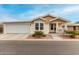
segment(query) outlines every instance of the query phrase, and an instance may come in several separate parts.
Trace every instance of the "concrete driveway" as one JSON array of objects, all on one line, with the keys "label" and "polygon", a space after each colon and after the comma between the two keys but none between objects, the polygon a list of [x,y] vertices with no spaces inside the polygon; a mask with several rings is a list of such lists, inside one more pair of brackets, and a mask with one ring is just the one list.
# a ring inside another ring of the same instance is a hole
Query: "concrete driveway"
[{"label": "concrete driveway", "polygon": [[29,34],[0,34],[0,40],[15,40],[26,39]]},{"label": "concrete driveway", "polygon": [[18,41],[10,40],[12,41],[8,40],[10,41],[6,40],[8,41],[1,40],[0,43],[0,54],[3,55],[1,54],[5,55],[3,54],[7,55],[5,54],[10,55],[79,55],[79,41]]}]

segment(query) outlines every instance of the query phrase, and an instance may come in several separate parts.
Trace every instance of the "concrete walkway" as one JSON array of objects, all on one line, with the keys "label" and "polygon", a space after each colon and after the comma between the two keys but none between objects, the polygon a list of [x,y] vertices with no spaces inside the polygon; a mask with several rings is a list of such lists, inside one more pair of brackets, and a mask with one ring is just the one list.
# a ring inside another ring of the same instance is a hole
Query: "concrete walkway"
[{"label": "concrete walkway", "polygon": [[51,34],[55,41],[56,40],[64,40],[58,35],[60,34]]},{"label": "concrete walkway", "polygon": [[62,34],[58,34],[54,33],[55,34],[51,34],[53,38],[53,41],[79,41],[79,39],[65,39],[64,37],[64,39],[61,37],[59,36]]}]

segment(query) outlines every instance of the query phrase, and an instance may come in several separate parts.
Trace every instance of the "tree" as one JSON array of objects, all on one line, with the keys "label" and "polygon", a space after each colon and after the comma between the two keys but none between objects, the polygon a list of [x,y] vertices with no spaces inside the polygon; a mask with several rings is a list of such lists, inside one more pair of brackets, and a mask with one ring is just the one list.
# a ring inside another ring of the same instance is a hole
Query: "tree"
[{"label": "tree", "polygon": [[78,23],[79,23],[79,21],[75,22]]}]

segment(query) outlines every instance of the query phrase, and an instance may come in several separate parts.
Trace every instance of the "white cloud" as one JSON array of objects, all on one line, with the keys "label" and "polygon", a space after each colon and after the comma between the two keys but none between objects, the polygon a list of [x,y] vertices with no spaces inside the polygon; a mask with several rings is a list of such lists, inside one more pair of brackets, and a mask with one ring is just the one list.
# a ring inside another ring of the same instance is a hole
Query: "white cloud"
[{"label": "white cloud", "polygon": [[65,15],[71,14],[77,12],[79,12],[79,5],[65,6],[64,6],[60,8],[56,8],[51,5],[42,5],[40,6],[38,8],[38,6],[34,8],[34,9],[27,12],[27,11],[19,15],[20,17],[20,19],[30,19],[40,16],[48,14],[51,14],[57,16],[62,16],[63,17]]},{"label": "white cloud", "polygon": [[52,8],[52,5],[43,5],[38,7],[37,7],[32,10],[28,11],[25,12],[19,15],[20,19],[32,19],[36,17],[41,16],[48,14],[54,14],[55,15],[56,14],[57,16],[56,12],[57,14],[56,10],[58,9]]},{"label": "white cloud", "polygon": [[[56,16],[62,16],[71,14],[77,12],[79,12],[79,5],[66,6],[59,8],[55,8],[51,5],[40,5],[38,6],[36,5],[33,10],[30,10],[18,15],[17,17],[17,21],[18,20],[21,20],[19,19],[24,20],[32,19],[36,17],[48,14],[52,14]],[[16,19],[13,18],[11,13],[10,15],[8,10],[7,12],[3,7],[2,7],[0,5],[0,21],[15,21]]]},{"label": "white cloud", "polygon": [[73,14],[71,13],[79,12],[79,5],[74,5],[76,6],[70,6],[63,8],[61,13],[64,14]]}]

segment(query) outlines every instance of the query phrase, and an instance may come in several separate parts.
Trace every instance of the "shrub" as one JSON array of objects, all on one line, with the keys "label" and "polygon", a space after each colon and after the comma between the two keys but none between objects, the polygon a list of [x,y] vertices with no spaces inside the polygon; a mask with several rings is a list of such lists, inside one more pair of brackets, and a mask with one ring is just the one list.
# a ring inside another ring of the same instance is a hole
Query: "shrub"
[{"label": "shrub", "polygon": [[68,30],[64,30],[65,33],[70,34],[75,34],[75,31]]},{"label": "shrub", "polygon": [[31,36],[36,37],[40,37],[38,38],[42,37],[45,37],[45,34],[41,31],[35,31],[35,33]]},{"label": "shrub", "polygon": [[75,35],[77,35],[75,31],[67,30],[63,31],[68,34],[71,34],[69,35],[71,38],[75,38]]},{"label": "shrub", "polygon": [[79,31],[75,31],[75,34],[78,35],[79,35]]},{"label": "shrub", "polygon": [[79,31],[74,31],[68,30],[64,30],[65,33],[70,34],[71,39],[72,38],[75,38],[76,35],[79,35]]}]

